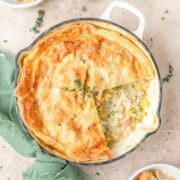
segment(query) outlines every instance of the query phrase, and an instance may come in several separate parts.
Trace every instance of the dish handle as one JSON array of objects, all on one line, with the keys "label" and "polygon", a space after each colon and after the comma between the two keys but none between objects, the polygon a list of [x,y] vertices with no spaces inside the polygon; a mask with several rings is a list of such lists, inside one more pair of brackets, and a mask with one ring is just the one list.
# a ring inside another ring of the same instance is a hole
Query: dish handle
[{"label": "dish handle", "polygon": [[108,20],[111,20],[111,15],[112,11],[114,8],[118,8],[125,9],[129,11],[135,15],[139,18],[139,24],[136,30],[132,32],[136,35],[141,39],[143,38],[143,35],[145,27],[145,18],[143,14],[139,9],[132,5],[126,2],[118,1],[113,1],[113,2],[109,4],[109,5],[101,16],[100,18]]}]

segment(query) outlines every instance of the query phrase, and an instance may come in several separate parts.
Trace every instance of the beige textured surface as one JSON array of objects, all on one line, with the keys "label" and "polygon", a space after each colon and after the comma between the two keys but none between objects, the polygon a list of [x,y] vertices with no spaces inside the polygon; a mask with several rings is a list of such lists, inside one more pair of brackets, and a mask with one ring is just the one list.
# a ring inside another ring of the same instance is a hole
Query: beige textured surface
[{"label": "beige textured surface", "polygon": [[[100,175],[95,177],[98,180],[127,180],[129,175],[133,173],[137,169],[147,164],[161,162],[173,164],[180,167],[180,122],[178,114],[180,111],[180,86],[179,82],[180,78],[180,13],[180,1],[178,0],[126,0],[141,9],[145,16],[147,21],[144,37],[145,43],[149,46],[157,61],[162,77],[168,72],[168,67],[169,61],[174,66],[175,75],[170,82],[163,86],[163,101],[161,113],[162,119],[162,124],[160,130],[154,135],[150,137],[134,152],[122,159],[113,163],[106,165],[93,167],[82,167],[90,174],[100,173]],[[12,9],[0,6],[0,49],[3,49],[15,54],[21,49],[29,45],[35,37],[36,35],[29,31],[33,24],[37,14],[37,10],[41,8],[45,10],[46,14],[41,31],[43,31],[55,24],[65,20],[80,17],[99,17],[111,0],[47,0],[42,4],[35,8],[23,10]],[[21,173],[31,164],[33,160],[22,156],[16,153],[4,140],[0,138],[0,180],[21,180]],[[136,27],[136,19],[131,15],[127,15],[127,12],[115,9],[113,16],[113,20],[125,26],[132,27],[132,28]],[[88,11],[83,13],[82,9],[83,5],[86,5]],[[165,13],[163,12],[168,9],[170,13]],[[5,44],[3,40],[9,40]],[[162,16],[166,19],[161,20]]]}]

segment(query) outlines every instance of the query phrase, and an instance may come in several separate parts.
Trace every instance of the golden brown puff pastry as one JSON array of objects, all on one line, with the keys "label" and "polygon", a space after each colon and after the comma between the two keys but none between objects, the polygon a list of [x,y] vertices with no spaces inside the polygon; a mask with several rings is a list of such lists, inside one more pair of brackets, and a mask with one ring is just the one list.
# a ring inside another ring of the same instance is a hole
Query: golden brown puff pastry
[{"label": "golden brown puff pastry", "polygon": [[82,22],[63,26],[52,31],[45,35],[28,51],[21,54],[18,61],[19,68],[19,72],[17,84],[15,91],[20,114],[29,131],[39,144],[52,153],[60,157],[80,162],[94,161],[111,159],[111,155],[110,150],[107,146],[106,140],[104,135],[96,108],[96,104],[91,90],[100,91],[118,86],[125,83],[143,80],[149,80],[153,78],[155,74],[153,67],[149,60],[146,56],[135,44],[118,32],[87,22]]}]

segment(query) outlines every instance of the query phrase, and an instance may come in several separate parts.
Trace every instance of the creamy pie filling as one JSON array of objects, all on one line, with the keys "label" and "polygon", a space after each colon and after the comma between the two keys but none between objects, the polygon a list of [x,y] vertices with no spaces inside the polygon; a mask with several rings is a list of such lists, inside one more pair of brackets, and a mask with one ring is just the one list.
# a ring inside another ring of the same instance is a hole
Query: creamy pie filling
[{"label": "creamy pie filling", "polygon": [[141,122],[143,120],[147,113],[146,111],[150,104],[150,103],[147,97],[147,91],[149,86],[149,82],[141,82],[139,83],[131,83],[126,85],[120,86],[107,90],[105,90],[102,94],[101,98],[96,98],[97,110],[100,117],[102,126],[105,134],[108,146],[111,148],[115,145],[119,143],[122,138],[123,138],[124,132],[132,131],[136,129],[136,124]]}]

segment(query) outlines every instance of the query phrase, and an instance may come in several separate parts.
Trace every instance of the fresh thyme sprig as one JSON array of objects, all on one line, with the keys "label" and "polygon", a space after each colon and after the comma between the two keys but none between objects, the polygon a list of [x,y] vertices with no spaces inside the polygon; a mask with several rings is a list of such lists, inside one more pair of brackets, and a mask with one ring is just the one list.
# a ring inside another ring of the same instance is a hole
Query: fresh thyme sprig
[{"label": "fresh thyme sprig", "polygon": [[29,30],[32,31],[35,33],[39,33],[39,28],[41,27],[43,20],[44,14],[45,16],[45,11],[43,10],[38,10],[38,16],[35,22],[35,25]]},{"label": "fresh thyme sprig", "polygon": [[170,80],[174,75],[174,69],[170,63],[169,64],[169,68],[168,73],[162,80],[162,84],[163,84],[170,81]]}]

